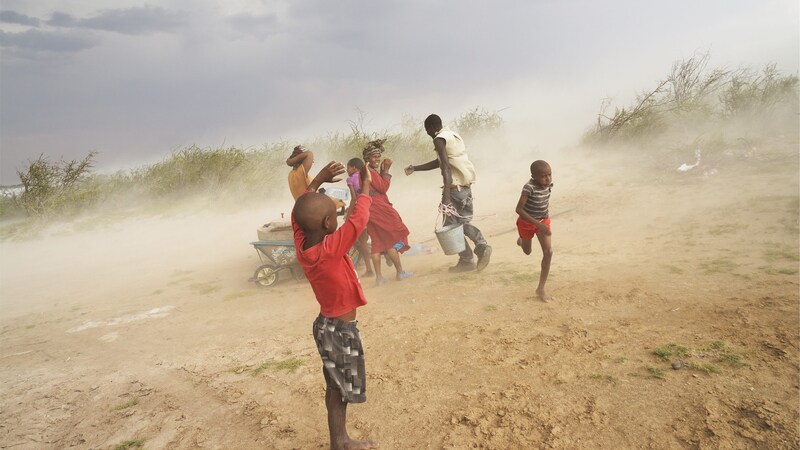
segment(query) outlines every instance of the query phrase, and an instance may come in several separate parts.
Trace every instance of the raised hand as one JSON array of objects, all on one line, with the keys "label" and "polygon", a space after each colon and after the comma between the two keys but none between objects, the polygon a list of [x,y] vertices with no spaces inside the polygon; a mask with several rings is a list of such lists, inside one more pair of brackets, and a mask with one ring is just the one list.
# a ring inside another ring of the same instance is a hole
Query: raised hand
[{"label": "raised hand", "polygon": [[415,172],[414,166],[412,165],[410,165],[405,168],[404,167],[404,171],[407,176],[410,175]]},{"label": "raised hand", "polygon": [[320,185],[324,183],[331,183],[340,181],[340,179],[336,177],[346,171],[344,166],[340,163],[336,161],[331,161],[322,168],[308,187],[308,191],[316,192]]},{"label": "raised hand", "polygon": [[344,165],[336,161],[331,161],[321,169],[316,178],[319,178],[321,182],[326,182],[331,183],[340,181],[341,179],[335,177],[346,172]]},{"label": "raised hand", "polygon": [[366,164],[360,169],[361,187],[361,193],[369,195],[369,187],[371,183],[372,179],[371,171],[370,171],[368,166]]},{"label": "raised hand", "polygon": [[390,158],[384,158],[381,163],[380,170],[383,174],[383,172],[388,172],[393,162]]}]

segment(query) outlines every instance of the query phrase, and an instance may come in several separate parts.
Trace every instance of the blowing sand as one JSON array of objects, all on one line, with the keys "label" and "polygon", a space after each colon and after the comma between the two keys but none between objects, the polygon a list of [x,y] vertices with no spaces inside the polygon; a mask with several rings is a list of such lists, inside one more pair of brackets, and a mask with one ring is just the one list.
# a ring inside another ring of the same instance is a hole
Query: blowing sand
[{"label": "blowing sand", "polygon": [[[671,167],[648,167],[644,161],[573,158],[552,161],[555,186],[552,199],[554,256],[548,290],[557,300],[547,304],[534,299],[540,255],[537,245],[527,258],[515,244],[514,209],[530,161],[481,178],[475,188],[476,221],[495,249],[485,272],[451,275],[445,270],[457,260],[440,252],[402,258],[415,277],[376,288],[372,279],[363,280],[369,304],[358,313],[367,358],[368,402],[348,409],[351,436],[377,440],[385,449],[492,448],[794,449],[800,446],[798,243],[798,162],[795,148],[789,155],[737,155],[703,175],[703,166],[681,175]],[[318,309],[308,284],[284,277],[274,288],[260,288],[248,280],[258,266],[255,228],[291,206],[266,204],[263,210],[221,214],[201,211],[189,217],[122,220],[92,231],[53,230],[42,240],[0,243],[2,314],[0,321],[0,449],[107,449],[140,444],[149,449],[306,449],[327,447],[323,378],[310,330]],[[403,176],[399,165],[391,198],[412,231],[411,241],[432,244],[438,174]]]}]

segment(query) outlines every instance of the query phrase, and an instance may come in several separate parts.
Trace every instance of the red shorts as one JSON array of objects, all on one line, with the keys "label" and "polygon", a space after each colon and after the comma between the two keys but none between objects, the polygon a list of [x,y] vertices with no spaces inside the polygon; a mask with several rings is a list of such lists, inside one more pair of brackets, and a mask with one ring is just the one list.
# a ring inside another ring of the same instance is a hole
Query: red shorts
[{"label": "red shorts", "polygon": [[[539,228],[534,224],[523,219],[519,217],[516,222],[517,227],[520,238],[524,240],[531,240],[535,234],[540,232]],[[551,226],[551,221],[549,217],[541,220],[541,224],[542,223],[547,226],[549,230]]]}]

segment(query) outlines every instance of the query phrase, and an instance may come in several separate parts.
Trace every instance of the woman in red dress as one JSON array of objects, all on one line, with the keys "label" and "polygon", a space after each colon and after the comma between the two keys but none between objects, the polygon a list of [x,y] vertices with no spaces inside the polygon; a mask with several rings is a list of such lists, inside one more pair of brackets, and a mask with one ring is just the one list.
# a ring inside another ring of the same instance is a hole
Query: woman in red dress
[{"label": "woman in red dress", "polygon": [[403,222],[399,214],[394,208],[388,198],[387,192],[391,184],[391,175],[389,171],[393,161],[388,158],[381,161],[381,154],[384,150],[383,145],[384,140],[370,141],[362,152],[364,161],[372,172],[372,181],[370,187],[370,195],[373,201],[370,210],[370,216],[367,228],[371,241],[371,255],[376,276],[376,285],[382,285],[388,281],[381,275],[381,254],[385,254],[395,267],[397,281],[413,276],[411,272],[404,271],[399,255],[409,249],[408,240],[409,231]]}]

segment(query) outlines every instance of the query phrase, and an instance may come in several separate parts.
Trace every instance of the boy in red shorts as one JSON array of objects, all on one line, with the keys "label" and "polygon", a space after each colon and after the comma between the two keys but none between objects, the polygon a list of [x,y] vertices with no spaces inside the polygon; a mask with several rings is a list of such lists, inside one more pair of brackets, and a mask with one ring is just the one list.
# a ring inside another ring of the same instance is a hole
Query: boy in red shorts
[{"label": "boy in red shorts", "polygon": [[531,178],[524,186],[515,211],[519,216],[516,223],[519,235],[518,244],[527,256],[531,253],[532,237],[536,235],[542,249],[543,255],[539,282],[536,292],[537,297],[547,303],[554,299],[545,292],[545,285],[549,272],[553,253],[551,239],[551,233],[549,213],[549,200],[552,187],[552,173],[550,165],[546,161],[538,160],[530,165]]},{"label": "boy in red shorts", "polygon": [[354,266],[347,253],[367,226],[372,199],[368,195],[371,179],[368,171],[362,171],[361,192],[351,214],[342,226],[338,229],[336,205],[326,196],[316,192],[322,183],[339,181],[335,178],[346,171],[342,164],[333,161],[324,167],[309,185],[307,191],[298,198],[292,212],[292,222],[297,259],[302,267],[320,306],[320,314],[314,322],[312,332],[323,363],[323,372],[327,385],[325,398],[331,449],[371,449],[379,447],[372,441],[358,441],[349,438],[346,428],[346,412],[348,403],[362,403],[366,401],[365,368],[363,348],[356,320],[356,310],[367,303]]}]

